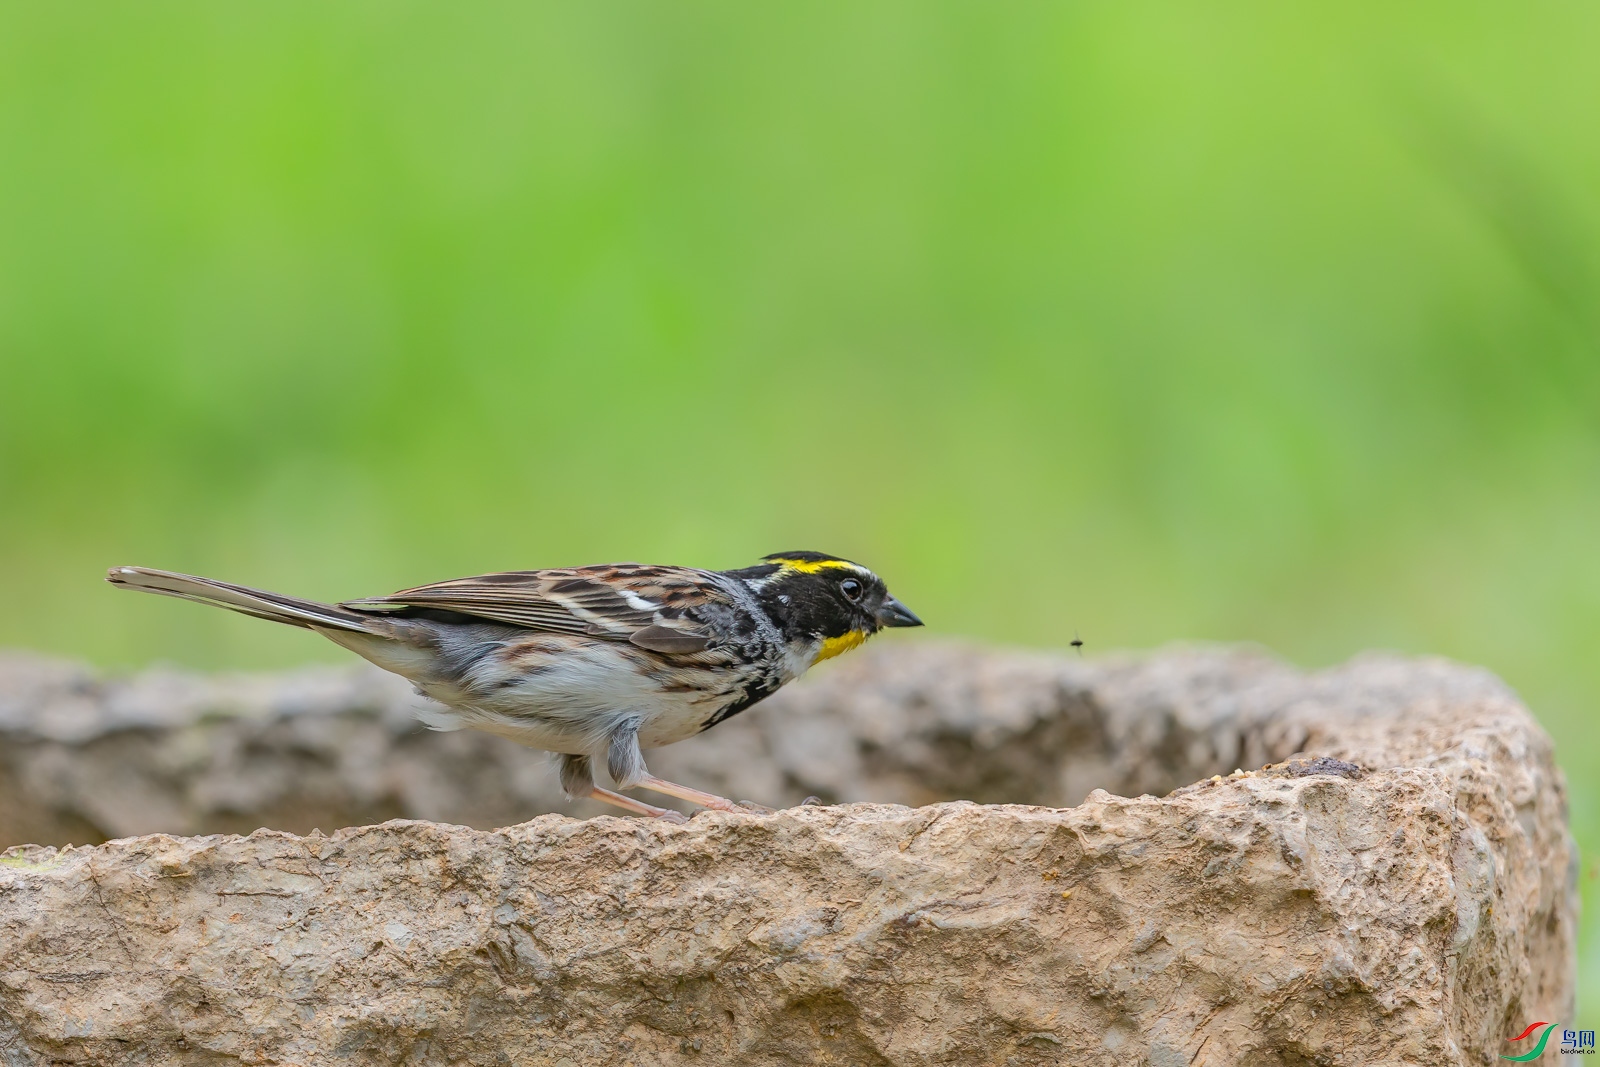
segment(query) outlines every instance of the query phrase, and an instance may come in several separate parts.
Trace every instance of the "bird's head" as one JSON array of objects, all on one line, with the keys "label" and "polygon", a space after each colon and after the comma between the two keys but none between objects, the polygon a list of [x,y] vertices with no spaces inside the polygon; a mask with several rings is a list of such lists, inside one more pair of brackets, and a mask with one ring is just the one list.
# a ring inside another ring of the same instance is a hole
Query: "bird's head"
[{"label": "bird's head", "polygon": [[820,641],[814,663],[837,655],[858,645],[882,628],[922,626],[921,620],[891,595],[882,579],[858,563],[815,551],[791,551],[765,556],[762,564],[739,573],[755,588],[765,608],[790,641]]}]

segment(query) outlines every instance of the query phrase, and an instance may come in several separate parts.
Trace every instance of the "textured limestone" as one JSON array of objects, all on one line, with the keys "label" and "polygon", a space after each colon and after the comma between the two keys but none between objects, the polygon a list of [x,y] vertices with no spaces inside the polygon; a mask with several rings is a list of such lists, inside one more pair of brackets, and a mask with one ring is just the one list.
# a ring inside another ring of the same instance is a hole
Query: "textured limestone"
[{"label": "textured limestone", "polygon": [[[547,815],[500,831],[404,820],[324,834],[133,838],[96,847],[11,849],[0,862],[0,1062],[734,1064],[1489,1063],[1528,1019],[1571,1017],[1575,912],[1563,788],[1546,735],[1492,675],[1440,662],[1371,657],[1309,676],[1247,650],[1188,650],[1102,661],[909,643],[856,655],[727,725],[651,758],[658,771],[761,801],[902,801],[794,808],[763,817],[702,812],[686,826]],[[166,675],[166,697],[146,679],[118,683],[18,659],[0,672],[0,725],[8,740],[6,789],[26,794],[48,775],[66,776],[26,817],[117,833],[118,804],[146,803],[138,829],[206,827],[208,819],[324,818],[391,805],[519,816],[553,799],[537,759],[486,737],[418,734],[403,723],[404,695],[356,671],[225,682]],[[74,808],[71,792],[99,785],[102,799]]]},{"label": "textured limestone", "polygon": [[[259,827],[305,832],[403,817],[495,828],[553,810],[586,817],[614,810],[597,804],[565,802],[546,756],[482,733],[430,733],[413,716],[419,701],[401,679],[358,664],[263,675],[207,675],[159,669],[128,677],[101,677],[78,664],[0,653],[0,844],[92,842],[147,833],[246,833]],[[1309,728],[1296,717],[1278,714],[1287,699],[1313,685],[1353,685],[1349,672],[1308,681],[1277,661],[1247,650],[1166,652],[1158,670],[1137,659],[1085,659],[914,641],[866,649],[828,664],[754,709],[693,740],[649,754],[657,773],[769,806],[787,807],[812,794],[828,802],[875,801],[919,805],[950,799],[1066,806],[1078,803],[1096,786],[1121,795],[1160,794],[1213,773],[1263,765],[1298,750]],[[1377,684],[1376,665],[1367,666],[1360,685]],[[1404,695],[1379,694],[1387,708]]]}]

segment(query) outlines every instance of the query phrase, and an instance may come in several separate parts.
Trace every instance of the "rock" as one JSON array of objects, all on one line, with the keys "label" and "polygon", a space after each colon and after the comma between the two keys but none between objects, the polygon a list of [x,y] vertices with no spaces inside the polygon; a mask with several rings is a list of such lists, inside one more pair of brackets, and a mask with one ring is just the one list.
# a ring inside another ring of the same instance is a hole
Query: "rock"
[{"label": "rock", "polygon": [[[1487,673],[1437,661],[1371,657],[1308,676],[1252,651],[1192,649],[1100,661],[909,642],[858,654],[716,730],[650,757],[657,772],[767,803],[850,802],[760,815],[701,813],[683,827],[608,816],[579,821],[551,813],[499,831],[401,820],[321,835],[144,836],[93,847],[17,847],[0,856],[0,1063],[197,1063],[946,1064],[1491,1063],[1528,1021],[1572,1017],[1576,906],[1563,786],[1548,739],[1505,687]],[[287,813],[329,826],[362,807],[520,817],[554,799],[531,756],[489,737],[416,733],[403,719],[406,697],[376,676],[348,670],[228,681],[173,674],[108,682],[71,667],[15,661],[0,671],[8,779],[41,826],[113,831],[118,819],[185,829]]]}]

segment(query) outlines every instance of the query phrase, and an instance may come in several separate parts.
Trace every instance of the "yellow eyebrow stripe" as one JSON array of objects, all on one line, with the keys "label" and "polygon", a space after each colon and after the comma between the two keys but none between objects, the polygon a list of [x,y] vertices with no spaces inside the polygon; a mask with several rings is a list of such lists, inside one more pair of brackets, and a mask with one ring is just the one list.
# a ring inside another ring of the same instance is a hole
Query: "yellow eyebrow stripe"
[{"label": "yellow eyebrow stripe", "polygon": [[832,559],[811,561],[786,558],[777,558],[769,561],[801,573],[813,574],[829,569],[836,569],[859,570],[858,565],[845,561]]},{"label": "yellow eyebrow stripe", "polygon": [[865,631],[855,630],[841,636],[824,639],[820,650],[814,662],[815,663],[835,657],[862,644],[869,636]]}]

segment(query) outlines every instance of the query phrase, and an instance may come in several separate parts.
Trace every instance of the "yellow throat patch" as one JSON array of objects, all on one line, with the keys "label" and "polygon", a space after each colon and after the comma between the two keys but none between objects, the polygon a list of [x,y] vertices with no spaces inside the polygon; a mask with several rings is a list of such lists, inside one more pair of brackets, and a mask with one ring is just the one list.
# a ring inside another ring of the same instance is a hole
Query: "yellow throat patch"
[{"label": "yellow throat patch", "polygon": [[854,630],[840,636],[824,639],[819,652],[813,663],[818,663],[837,656],[862,644],[869,636],[867,632],[859,630]]}]

